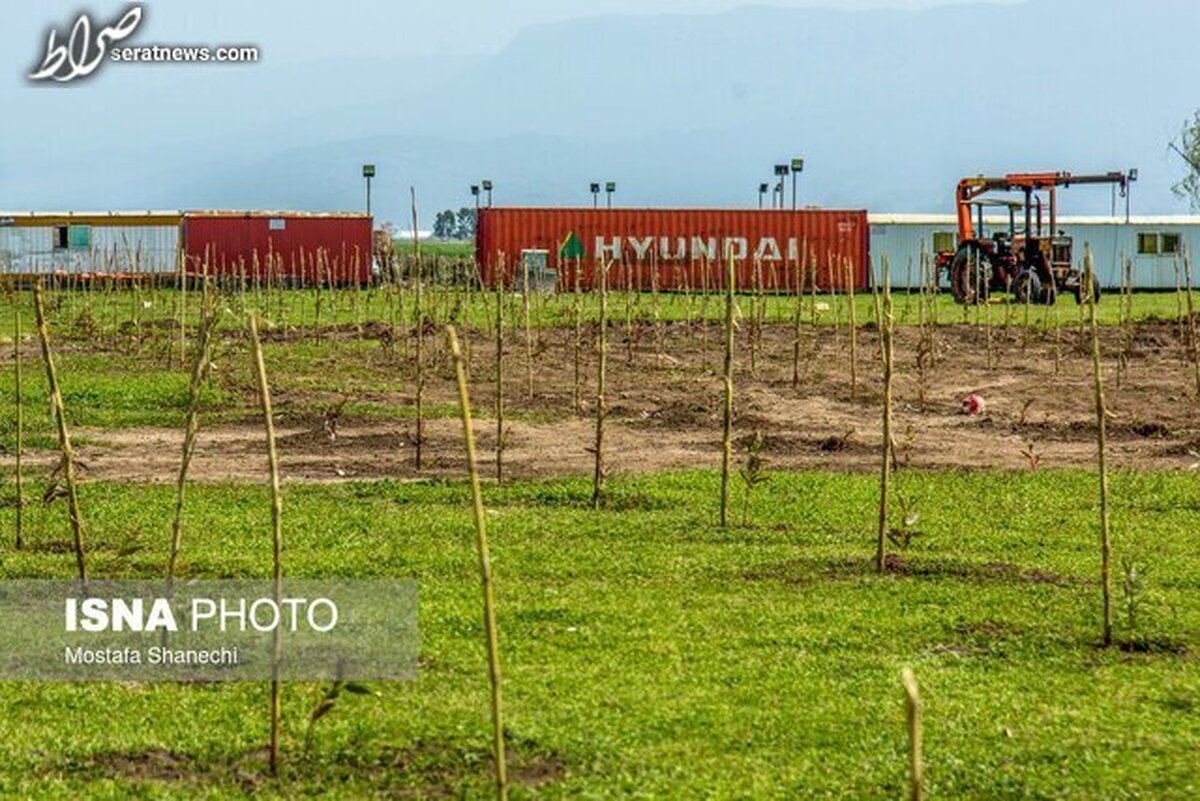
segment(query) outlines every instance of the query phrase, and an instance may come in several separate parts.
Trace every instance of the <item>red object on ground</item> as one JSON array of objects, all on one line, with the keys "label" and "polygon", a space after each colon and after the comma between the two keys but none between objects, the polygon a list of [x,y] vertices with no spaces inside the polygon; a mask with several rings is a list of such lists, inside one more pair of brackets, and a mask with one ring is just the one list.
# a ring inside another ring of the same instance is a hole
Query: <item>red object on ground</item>
[{"label": "red object on ground", "polygon": [[728,256],[734,256],[737,288],[791,291],[810,290],[813,272],[819,289],[844,289],[851,280],[855,289],[869,289],[869,227],[865,210],[796,210],[610,209],[570,208],[482,208],[479,213],[476,238],[476,257],[485,283],[494,287],[502,263],[505,284],[520,286],[523,253],[541,251],[561,290],[573,290],[576,265],[581,270],[580,283],[586,290],[594,287],[596,262],[611,262],[608,284],[612,288],[665,289],[724,287]]},{"label": "red object on ground", "polygon": [[211,276],[278,281],[291,283],[339,285],[370,282],[372,270],[372,218],[364,214],[325,214],[290,212],[218,212],[185,212],[183,218],[183,246],[186,273],[190,276]]},{"label": "red object on ground", "polygon": [[985,409],[985,402],[983,398],[976,394],[970,394],[963,399],[961,407],[963,414],[970,415],[977,415],[982,413]]}]

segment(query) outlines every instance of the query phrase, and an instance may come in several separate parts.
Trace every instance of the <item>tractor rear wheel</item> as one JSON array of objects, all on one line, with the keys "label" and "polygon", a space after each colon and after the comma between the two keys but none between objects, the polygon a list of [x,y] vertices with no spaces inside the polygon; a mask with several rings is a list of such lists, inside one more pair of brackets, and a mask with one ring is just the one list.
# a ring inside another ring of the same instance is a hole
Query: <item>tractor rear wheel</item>
[{"label": "tractor rear wheel", "polygon": [[1020,274],[1013,283],[1013,291],[1016,301],[1021,304],[1043,302],[1043,291],[1040,278],[1034,273],[1026,271]]},{"label": "tractor rear wheel", "polygon": [[965,305],[975,305],[987,302],[993,273],[990,257],[976,245],[967,244],[959,248],[950,266],[950,280],[952,293],[956,301]]}]

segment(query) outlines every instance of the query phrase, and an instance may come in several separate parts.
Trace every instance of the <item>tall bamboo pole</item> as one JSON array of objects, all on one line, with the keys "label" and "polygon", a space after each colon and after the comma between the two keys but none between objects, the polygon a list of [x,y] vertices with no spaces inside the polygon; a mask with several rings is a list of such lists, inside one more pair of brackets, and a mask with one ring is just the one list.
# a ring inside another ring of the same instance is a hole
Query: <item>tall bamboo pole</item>
[{"label": "tall bamboo pole", "polygon": [[532,401],[535,393],[533,360],[534,356],[534,345],[531,324],[531,307],[529,267],[528,260],[523,257],[521,261],[522,269],[522,313],[525,343],[527,376],[527,400]]},{"label": "tall bamboo pole", "polygon": [[857,340],[857,324],[855,304],[855,293],[853,269],[851,262],[847,258],[844,262],[844,272],[847,284],[848,322],[850,345],[851,399],[855,398],[857,394],[858,353]]},{"label": "tall bamboo pole", "polygon": [[489,679],[491,688],[491,710],[493,730],[493,753],[497,798],[503,801],[507,798],[507,773],[501,686],[501,670],[493,588],[486,525],[486,517],[482,500],[469,398],[462,356],[454,327],[446,326],[446,333],[454,365],[465,443],[475,525],[477,550],[483,595]]},{"label": "tall bamboo pole", "polygon": [[503,482],[503,453],[505,445],[504,420],[504,319],[504,260],[501,254],[498,270],[495,276],[496,309],[495,328],[495,394],[496,428],[495,454],[496,462],[496,478],[498,484]]},{"label": "tall bamboo pole", "polygon": [[893,345],[893,325],[892,304],[889,275],[885,269],[884,280],[881,334],[883,349],[883,367],[882,432],[880,498],[876,560],[876,571],[882,574],[886,567],[886,537],[888,529],[890,480],[891,476]]},{"label": "tall bamboo pole", "polygon": [[582,414],[582,392],[581,388],[582,380],[582,343],[583,339],[582,326],[581,267],[581,260],[577,257],[573,275],[573,307],[574,329],[573,352],[574,363],[573,402],[574,409],[577,416]]},{"label": "tall bamboo pole", "polygon": [[1095,411],[1097,420],[1097,442],[1098,450],[1097,461],[1099,476],[1101,555],[1101,570],[1103,605],[1103,643],[1106,648],[1112,644],[1111,561],[1110,521],[1108,502],[1108,482],[1106,456],[1106,414],[1094,283],[1093,258],[1089,247],[1085,242],[1085,284],[1091,334],[1091,349],[1093,366]]},{"label": "tall bamboo pole", "polygon": [[422,265],[418,232],[418,214],[415,187],[410,187],[410,192],[413,234],[412,238],[415,280],[414,315],[416,322],[415,358],[416,362],[415,424],[416,428],[414,455],[414,466],[417,471],[422,470],[422,454],[424,435],[424,410],[423,406],[425,377],[424,370],[424,326]]},{"label": "tall bamboo pole", "polygon": [[906,696],[906,713],[909,737],[910,755],[910,789],[909,796],[912,801],[921,801],[923,794],[922,711],[922,704],[919,697],[917,682],[911,669],[905,667],[902,671],[902,680]]},{"label": "tall bamboo pole", "polygon": [[725,297],[724,332],[723,380],[722,463],[720,512],[720,524],[723,528],[728,526],[731,489],[733,412],[734,408],[734,389],[733,366],[735,306],[735,287],[736,277],[733,257],[730,255],[727,262]]},{"label": "tall bamboo pole", "polygon": [[[282,501],[275,434],[269,388],[256,318],[252,315],[249,320],[253,357],[266,433],[272,504],[273,568],[274,598],[277,606],[282,600]],[[281,634],[278,625],[273,634],[272,680],[271,693],[271,728],[269,758],[269,765],[272,775],[278,775],[279,759],[281,704],[281,684],[279,667],[281,656]]]},{"label": "tall bamboo pole", "polygon": [[23,401],[21,341],[21,295],[19,285],[14,296],[14,327],[13,346],[14,368],[16,426],[15,472],[16,503],[15,510],[15,547],[19,550],[23,545],[23,508],[24,504],[23,483]]},{"label": "tall bamboo pole", "polygon": [[607,289],[609,264],[598,261],[596,265],[598,272],[599,306],[599,320],[597,338],[597,372],[596,423],[594,447],[594,458],[593,507],[598,510],[602,506],[606,470],[604,463],[604,429],[606,410],[607,326],[608,325],[607,304],[608,293]]},{"label": "tall bamboo pole", "polygon": [[40,280],[35,285],[35,310],[40,343],[46,371],[61,455],[61,465],[67,490],[69,515],[72,527],[78,579],[86,583],[86,568],[83,538],[84,526],[77,490],[75,456],[71,443],[65,416],[65,411],[50,343],[44,305],[43,286]]},{"label": "tall bamboo pole", "polygon": [[185,498],[187,474],[194,454],[199,425],[199,399],[203,384],[207,377],[210,365],[211,335],[215,320],[210,297],[206,290],[203,312],[197,336],[196,349],[189,380],[187,411],[181,461],[176,484],[176,491],[167,572],[167,591],[169,595],[173,587],[182,535],[182,515]]}]

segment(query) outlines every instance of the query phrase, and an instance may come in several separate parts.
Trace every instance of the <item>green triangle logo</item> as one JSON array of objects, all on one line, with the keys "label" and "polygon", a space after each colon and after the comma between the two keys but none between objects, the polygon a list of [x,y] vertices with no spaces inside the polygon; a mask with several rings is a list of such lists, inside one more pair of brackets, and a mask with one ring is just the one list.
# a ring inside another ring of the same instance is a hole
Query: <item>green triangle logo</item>
[{"label": "green triangle logo", "polygon": [[586,255],[581,241],[575,232],[571,231],[563,241],[559,249],[559,259],[583,259]]}]

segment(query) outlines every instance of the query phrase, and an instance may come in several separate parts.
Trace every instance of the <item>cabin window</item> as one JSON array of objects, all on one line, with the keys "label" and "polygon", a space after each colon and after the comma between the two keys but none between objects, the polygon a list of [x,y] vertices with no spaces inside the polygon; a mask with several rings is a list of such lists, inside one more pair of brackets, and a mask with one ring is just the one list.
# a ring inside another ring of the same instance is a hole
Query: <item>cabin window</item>
[{"label": "cabin window", "polygon": [[1137,253],[1140,255],[1157,255],[1159,252],[1159,235],[1156,233],[1139,233],[1137,239]]},{"label": "cabin window", "polygon": [[68,226],[64,225],[60,226],[55,226],[53,230],[53,246],[55,250],[64,250],[68,248],[69,239],[68,236]]},{"label": "cabin window", "polygon": [[1179,233],[1169,232],[1143,232],[1138,234],[1137,245],[1137,254],[1142,255],[1175,255],[1181,253],[1181,237]]},{"label": "cabin window", "polygon": [[933,252],[938,253],[954,251],[957,246],[957,233],[952,231],[939,231],[933,233]]},{"label": "cabin window", "polygon": [[89,249],[91,246],[90,226],[86,225],[72,225],[68,227],[68,244],[71,249]]}]

